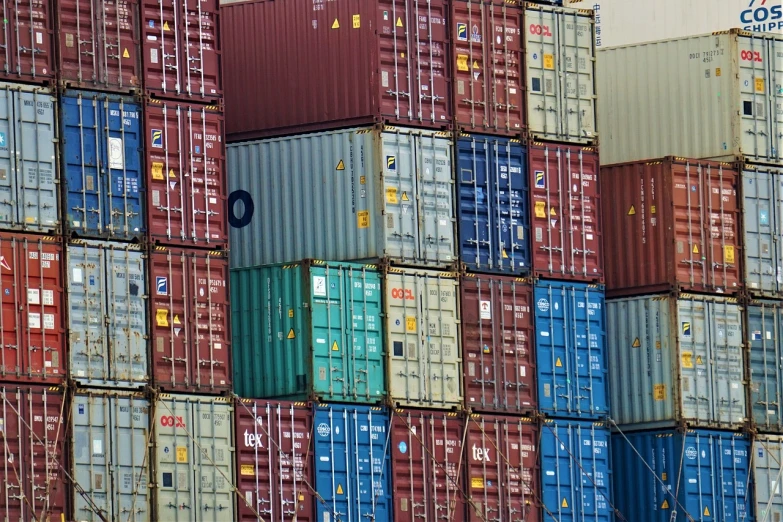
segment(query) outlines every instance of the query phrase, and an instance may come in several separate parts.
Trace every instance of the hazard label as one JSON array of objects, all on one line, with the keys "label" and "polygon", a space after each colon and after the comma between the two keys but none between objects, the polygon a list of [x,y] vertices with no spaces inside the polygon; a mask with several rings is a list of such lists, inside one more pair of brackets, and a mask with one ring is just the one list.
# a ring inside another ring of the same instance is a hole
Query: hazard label
[{"label": "hazard label", "polygon": [[661,506],[661,509],[669,509],[669,504],[667,499],[664,499],[664,500]]},{"label": "hazard label", "polygon": [[468,65],[468,56],[466,55],[459,55],[458,53],[457,58],[457,69],[460,71],[465,71],[465,72],[469,70]]},{"label": "hazard label", "polygon": [[336,170],[340,171],[345,170],[345,165],[343,160],[341,159],[338,163],[336,167]]},{"label": "hazard label", "polygon": [[506,251],[504,250],[506,249],[502,249],[502,253],[501,254],[503,259],[508,259],[508,256]]},{"label": "hazard label", "polygon": [[337,488],[336,493],[340,495],[344,494],[343,488],[341,484],[338,484]]},{"label": "hazard label", "polygon": [[557,215],[555,207],[551,207],[550,210],[550,214],[551,216],[555,216]]},{"label": "hazard label", "polygon": [[701,356],[699,354],[696,359],[696,364],[700,364],[699,365],[703,364],[703,361]]},{"label": "hazard label", "polygon": [[130,58],[130,56],[129,52],[127,48],[125,48],[123,54],[123,58]]},{"label": "hazard label", "polygon": [[561,359],[558,357],[556,360],[555,366],[558,367],[563,367]]},{"label": "hazard label", "polygon": [[355,29],[360,28],[360,15],[358,14],[354,14],[352,20],[353,28]]},{"label": "hazard label", "polygon": [[287,339],[294,339],[296,336],[293,328],[291,328],[287,336]]},{"label": "hazard label", "polygon": [[167,21],[165,21],[163,25],[163,30],[165,31],[169,31],[170,29]]},{"label": "hazard label", "polygon": [[163,169],[164,165],[160,162],[152,162],[151,172],[152,178],[156,180],[164,180]]},{"label": "hazard label", "polygon": [[479,66],[478,62],[474,60],[473,65],[473,69],[479,69]]},{"label": "hazard label", "polygon": [[357,228],[362,229],[369,228],[370,224],[370,220],[369,211],[357,211]]},{"label": "hazard label", "polygon": [[332,345],[332,351],[339,351],[339,347],[337,341],[334,341]]},{"label": "hazard label", "polygon": [[169,172],[169,177],[172,178],[176,178],[176,176],[173,169],[170,169]]},{"label": "hazard label", "polygon": [[636,337],[632,344],[633,349],[634,348],[638,348],[641,346],[640,341],[641,340],[637,337]]},{"label": "hazard label", "polygon": [[703,513],[704,516],[711,516],[711,514],[709,508],[705,506]]},{"label": "hazard label", "polygon": [[698,245],[694,245],[692,251],[692,253],[697,254],[699,254],[699,250]]},{"label": "hazard label", "polygon": [[333,29],[339,29],[340,27],[340,25],[338,19],[335,19],[331,27]]},{"label": "hazard label", "polygon": [[409,198],[407,194],[407,192],[403,192],[401,197],[402,201],[410,201]]},{"label": "hazard label", "polygon": [[666,388],[664,384],[654,384],[653,389],[654,401],[662,401],[666,400]]},{"label": "hazard label", "polygon": [[628,211],[627,215],[635,215],[636,213],[635,206],[633,205],[631,205],[629,210]]},{"label": "hazard label", "polygon": [[156,311],[156,322],[159,327],[169,327],[168,318],[168,310],[164,309],[160,309]]},{"label": "hazard label", "polygon": [[564,497],[561,503],[561,508],[566,508],[570,507],[568,505],[567,499]]},{"label": "hazard label", "polygon": [[396,24],[397,27],[403,27],[403,25],[402,21],[400,17],[398,17]]},{"label": "hazard label", "polygon": [[386,189],[386,199],[389,204],[398,204],[397,189],[392,187],[391,187]]}]

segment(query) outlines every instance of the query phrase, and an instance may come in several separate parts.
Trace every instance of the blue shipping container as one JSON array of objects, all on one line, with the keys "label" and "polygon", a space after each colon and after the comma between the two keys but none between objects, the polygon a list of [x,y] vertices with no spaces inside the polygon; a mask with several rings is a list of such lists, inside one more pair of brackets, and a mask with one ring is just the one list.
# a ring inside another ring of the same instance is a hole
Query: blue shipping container
[{"label": "blue shipping container", "polygon": [[595,285],[538,280],[534,291],[535,313],[536,349],[539,407],[547,415],[586,419],[600,419],[608,415],[609,406],[605,320],[605,296],[603,288]]},{"label": "blue shipping container", "polygon": [[392,504],[390,483],[391,471],[390,452],[387,443],[390,416],[387,409],[367,406],[322,404],[315,406],[314,434],[315,487],[324,502],[317,502],[317,521],[322,522],[360,522],[368,520],[383,521],[391,520]]},{"label": "blue shipping container", "polygon": [[612,438],[612,456],[614,464],[615,505],[627,520],[638,522],[676,522],[705,521],[736,522],[753,520],[747,490],[749,471],[750,442],[744,434],[704,430],[689,430],[685,431],[666,430],[628,434],[614,434]]},{"label": "blue shipping container", "polygon": [[560,522],[571,522],[589,520],[595,522],[611,522],[615,520],[612,502],[612,465],[610,449],[610,430],[602,424],[580,421],[548,420],[542,425],[540,451],[542,484],[543,520],[556,520]]},{"label": "blue shipping container", "polygon": [[459,256],[471,271],[513,274],[526,274],[530,271],[529,211],[527,164],[527,150],[518,140],[496,137],[471,135],[457,139],[458,171],[457,177],[459,201],[458,207],[460,248]]},{"label": "blue shipping container", "polygon": [[780,302],[759,300],[749,302],[745,309],[746,339],[749,346],[748,360],[750,380],[749,379],[750,397],[749,412],[758,430],[764,432],[783,433],[783,369],[780,364],[783,353],[783,336],[780,329],[783,325],[783,306]]},{"label": "blue shipping container", "polygon": [[132,97],[97,92],[67,91],[61,99],[64,177],[66,188],[66,230],[79,237],[121,240],[143,239],[146,229],[143,206],[144,182],[142,166],[141,108]]}]

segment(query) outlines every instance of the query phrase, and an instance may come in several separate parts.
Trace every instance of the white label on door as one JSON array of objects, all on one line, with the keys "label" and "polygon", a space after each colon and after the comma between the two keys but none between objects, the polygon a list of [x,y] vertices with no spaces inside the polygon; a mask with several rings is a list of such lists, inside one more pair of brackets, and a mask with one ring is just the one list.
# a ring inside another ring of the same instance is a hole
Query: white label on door
[{"label": "white label on door", "polygon": [[72,279],[74,283],[82,283],[83,279],[82,278],[82,270],[79,268],[74,268],[72,271]]},{"label": "white label on door", "polygon": [[121,138],[113,137],[108,137],[108,145],[109,167],[112,169],[117,169],[121,170],[124,169],[124,150],[123,141]]},{"label": "white label on door", "polygon": [[40,290],[36,289],[28,289],[27,296],[28,294],[28,301],[27,299],[28,304],[37,305],[41,304],[40,303]]},{"label": "white label on door", "polygon": [[524,366],[520,366],[520,375],[521,377],[525,377],[526,375],[526,367]]},{"label": "white label on door", "polygon": [[38,313],[34,313],[30,312],[32,313],[28,313],[28,319],[29,327],[35,329],[40,329],[41,325],[40,314]]},{"label": "white label on door", "polygon": [[153,48],[151,49],[150,50],[150,59],[151,63],[153,63],[157,64],[158,62],[158,49],[154,48]]},{"label": "white label on door", "polygon": [[51,330],[55,329],[55,323],[54,314],[45,314],[44,317],[44,328],[47,330]]},{"label": "white label on door", "polygon": [[102,441],[100,440],[94,440],[93,443],[93,453],[96,454],[101,454],[102,452]]},{"label": "white label on door", "polygon": [[482,300],[480,303],[480,319],[485,320],[491,320],[491,305],[490,301],[486,301]]},{"label": "white label on door", "polygon": [[42,32],[36,32],[36,43],[39,45],[43,44],[43,36]]},{"label": "white label on door", "polygon": [[313,276],[313,295],[315,296],[326,297],[327,293],[326,284],[326,278],[322,276]]},{"label": "white label on door", "polygon": [[44,290],[43,293],[43,301],[44,305],[49,306],[53,306],[54,304],[53,290]]}]

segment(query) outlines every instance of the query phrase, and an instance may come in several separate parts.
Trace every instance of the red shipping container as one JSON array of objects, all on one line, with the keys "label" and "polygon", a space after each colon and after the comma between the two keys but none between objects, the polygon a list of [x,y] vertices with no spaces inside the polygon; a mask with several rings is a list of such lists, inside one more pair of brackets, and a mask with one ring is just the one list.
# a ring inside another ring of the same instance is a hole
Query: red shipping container
[{"label": "red shipping container", "polygon": [[65,469],[66,463],[64,413],[64,391],[58,387],[1,385],[0,390],[0,431],[3,435],[0,450],[4,494],[0,496],[0,519],[7,521],[50,520],[55,521],[64,520],[66,507]]},{"label": "red shipping container", "polygon": [[447,520],[453,522],[461,522],[466,520],[464,496],[465,488],[462,470],[462,448],[465,424],[463,420],[454,413],[422,410],[396,410],[392,415],[391,439],[393,496],[394,500],[394,521],[399,522],[411,522],[423,520]]},{"label": "red shipping container", "polygon": [[125,92],[141,88],[141,66],[139,16],[138,0],[118,0],[113,2],[105,0],[60,0],[57,4],[58,60],[58,76],[62,83],[69,87]]},{"label": "red shipping container", "polygon": [[233,141],[379,123],[447,129],[452,124],[450,72],[451,65],[447,0],[356,0],[333,2],[306,0],[259,0],[222,6],[225,66],[227,138]]},{"label": "red shipping container", "polygon": [[511,414],[525,414],[533,412],[536,408],[535,362],[533,325],[534,321],[531,309],[533,298],[533,288],[528,280],[519,278],[471,274],[465,274],[461,280],[462,346],[463,354],[465,399],[467,407],[474,411]]},{"label": "red shipping container", "polygon": [[144,85],[147,92],[156,97],[204,103],[216,103],[222,98],[222,81],[219,24],[219,0],[141,0],[143,48]]},{"label": "red shipping container", "polygon": [[604,263],[600,209],[601,203],[600,187],[598,182],[599,164],[598,153],[592,148],[558,144],[530,143],[529,150],[530,189],[532,198],[531,212],[532,260],[534,275],[546,278],[564,279],[591,282],[602,282],[604,277]]},{"label": "red shipping container", "polygon": [[62,245],[52,237],[8,233],[2,232],[0,236],[0,286],[2,290],[2,321],[0,325],[0,379],[6,382],[43,383],[60,384],[66,379],[64,303],[62,276],[63,266]]},{"label": "red shipping container", "polygon": [[452,2],[451,36],[454,60],[454,97],[456,126],[460,129],[469,132],[519,136],[523,130],[523,103],[524,85],[522,79],[523,61],[521,30],[523,8],[511,4],[506,0],[456,0]]},{"label": "red shipping container", "polygon": [[223,115],[214,108],[185,103],[152,101],[146,105],[145,123],[148,142],[145,148],[148,203],[148,227],[151,241],[158,244],[223,249],[227,248],[228,229],[226,195],[225,157]]},{"label": "red shipping container", "polygon": [[315,484],[310,449],[310,441],[313,424],[313,409],[308,403],[275,402],[247,399],[238,399],[235,405],[235,410],[238,506],[237,521],[274,520],[284,522],[314,522],[316,497],[311,485]]},{"label": "red shipping container", "polygon": [[534,422],[526,418],[472,414],[467,420],[466,457],[467,465],[468,521],[473,522],[492,520],[522,520],[526,522],[537,522],[541,520],[539,508],[541,496],[539,476],[538,452],[539,430]]},{"label": "red shipping container", "polygon": [[188,249],[155,247],[150,256],[150,280],[155,282],[151,300],[152,310],[152,369],[154,385],[162,391],[218,394],[231,390],[231,365],[228,287],[228,261],[222,253]]},{"label": "red shipping container", "polygon": [[4,0],[2,4],[3,34],[3,47],[0,51],[0,80],[16,82],[50,83],[55,76],[52,16],[53,2],[38,0],[17,1],[13,0]]},{"label": "red shipping container", "polygon": [[739,206],[737,195],[738,173],[732,164],[669,157],[660,160],[612,165],[601,169],[602,191],[612,203],[603,209],[606,227],[605,244],[609,252],[617,253],[606,260],[606,279],[607,297],[673,291],[735,294],[743,287],[739,263],[742,255],[738,224]]}]

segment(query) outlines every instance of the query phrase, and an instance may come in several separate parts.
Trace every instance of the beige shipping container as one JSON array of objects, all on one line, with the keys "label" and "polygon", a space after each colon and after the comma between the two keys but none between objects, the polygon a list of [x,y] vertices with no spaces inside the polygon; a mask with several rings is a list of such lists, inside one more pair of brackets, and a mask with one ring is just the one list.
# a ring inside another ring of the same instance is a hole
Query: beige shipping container
[{"label": "beige shipping container", "polygon": [[670,156],[731,161],[741,157],[750,162],[775,163],[783,161],[783,39],[783,34],[753,33],[735,29],[730,31],[600,50],[597,64],[599,134],[601,138],[601,160],[604,165]]}]

